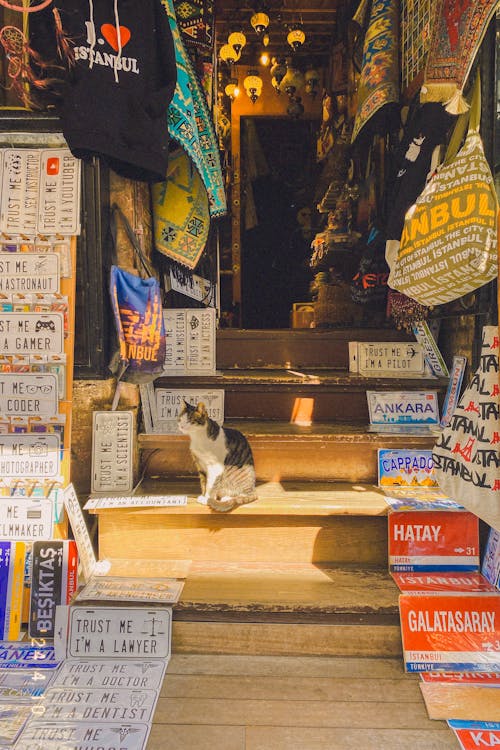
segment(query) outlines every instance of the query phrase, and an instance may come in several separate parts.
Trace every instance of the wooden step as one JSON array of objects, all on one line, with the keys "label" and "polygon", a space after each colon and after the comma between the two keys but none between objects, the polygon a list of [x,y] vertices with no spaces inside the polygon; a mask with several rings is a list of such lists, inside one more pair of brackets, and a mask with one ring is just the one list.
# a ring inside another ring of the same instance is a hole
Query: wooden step
[{"label": "wooden step", "polygon": [[[384,435],[368,432],[365,426],[337,424],[316,424],[306,427],[283,422],[244,420],[230,420],[226,425],[241,430],[249,439],[253,452],[258,480],[266,482],[275,482],[293,480],[339,481],[377,483],[377,452],[379,448],[431,449],[435,442],[435,437],[396,435]],[[140,434],[138,439],[147,477],[173,478],[194,475],[196,471],[189,450],[189,437],[181,435]]]},{"label": "wooden step", "polygon": [[403,750],[457,750],[458,745],[453,733],[443,721],[431,721],[427,716],[419,688],[419,675],[404,674],[400,658],[191,655],[174,654],[170,660],[147,745],[148,750],[189,750],[212,747],[227,750],[287,750],[298,747],[308,750]]},{"label": "wooden step", "polygon": [[403,332],[390,329],[351,328],[324,330],[315,329],[299,330],[295,329],[261,330],[219,329],[217,333],[216,362],[221,369],[238,368],[246,369],[255,367],[260,368],[337,368],[348,369],[348,341],[405,341],[414,339]]},{"label": "wooden step", "polygon": [[436,379],[424,379],[366,378],[339,370],[322,370],[297,372],[288,370],[234,370],[221,371],[214,376],[199,376],[188,381],[185,377],[160,377],[154,382],[157,388],[177,389],[196,388],[205,390],[224,389],[224,408],[226,420],[241,419],[274,420],[290,421],[300,408],[306,409],[315,423],[332,421],[368,424],[369,420],[366,392],[370,390],[382,391],[409,390],[437,390],[442,396],[448,382]]},{"label": "wooden step", "polygon": [[332,564],[263,563],[210,563],[206,562],[192,563],[180,600],[174,607],[173,652],[178,653],[202,653],[237,654],[394,656],[401,653],[398,607],[398,590],[385,569],[371,567],[338,567]]},{"label": "wooden step", "polygon": [[[401,654],[397,588],[385,567],[361,563],[350,565],[332,563],[191,561],[150,559],[122,560],[107,556],[111,566],[111,575],[176,577],[185,580],[179,601],[173,605],[173,653],[301,655],[392,656]],[[253,533],[258,534],[260,530],[254,527]]]},{"label": "wooden step", "polygon": [[258,485],[259,500],[239,508],[228,514],[218,513],[196,502],[199,486],[197,482],[163,482],[151,480],[142,484],[137,494],[188,495],[188,505],[176,507],[128,509],[110,509],[90,511],[98,516],[100,559],[122,558],[124,549],[133,560],[180,560],[259,563],[318,563],[333,561],[338,564],[387,565],[387,505],[381,492],[372,486],[329,483],[287,483]]}]

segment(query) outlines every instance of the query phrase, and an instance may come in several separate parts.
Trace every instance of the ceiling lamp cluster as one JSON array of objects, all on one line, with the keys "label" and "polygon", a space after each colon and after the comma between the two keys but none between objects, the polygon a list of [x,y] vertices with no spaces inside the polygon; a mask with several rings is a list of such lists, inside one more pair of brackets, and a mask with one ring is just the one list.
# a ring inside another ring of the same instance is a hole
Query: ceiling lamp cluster
[{"label": "ceiling lamp cluster", "polygon": [[[271,83],[277,93],[286,93],[290,101],[288,111],[291,116],[299,116],[304,110],[299,92],[303,90],[308,95],[312,97],[317,95],[320,79],[319,74],[311,64],[305,75],[292,62],[292,58],[276,57],[271,58],[266,49],[270,39],[268,31],[270,19],[264,0],[257,0],[258,4],[252,14],[250,20],[250,24],[262,43],[262,48],[259,61],[261,65],[266,66],[271,63],[270,71]],[[230,66],[240,60],[243,48],[247,45],[247,38],[241,29],[230,32],[226,42],[220,49],[219,53],[220,59]],[[246,94],[254,104],[262,93],[263,81],[257,70],[252,68],[244,79],[243,84]],[[287,27],[287,43],[295,54],[306,42],[306,35],[300,22]],[[236,77],[231,77],[225,81],[224,93],[233,101],[239,94],[238,81]]]}]

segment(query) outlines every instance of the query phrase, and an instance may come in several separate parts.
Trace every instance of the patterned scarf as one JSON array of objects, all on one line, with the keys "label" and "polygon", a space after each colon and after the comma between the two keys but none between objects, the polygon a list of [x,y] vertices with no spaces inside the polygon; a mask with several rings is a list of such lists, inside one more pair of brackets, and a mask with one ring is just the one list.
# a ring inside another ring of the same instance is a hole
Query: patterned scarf
[{"label": "patterned scarf", "polygon": [[156,183],[152,186],[152,193],[155,249],[172,260],[192,270],[196,267],[207,241],[210,221],[207,192],[197,171],[187,153],[181,148],[170,155],[166,182]]},{"label": "patterned scarf", "polygon": [[201,49],[210,53],[212,52],[214,41],[214,0],[174,0],[174,4],[177,21],[185,42],[189,46]]},{"label": "patterned scarf", "polygon": [[353,143],[369,120],[385,105],[398,102],[399,98],[399,4],[398,0],[373,0],[368,27],[364,42],[362,67],[359,84],[358,103],[352,137]]},{"label": "patterned scarf", "polygon": [[464,113],[469,107],[463,98],[462,93],[479,47],[483,39],[490,21],[498,5],[497,0],[438,0],[433,25],[434,32],[431,41],[425,74],[425,80],[420,96],[420,102],[436,101],[446,103],[446,110],[452,114]]},{"label": "patterned scarf", "polygon": [[177,69],[177,82],[173,98],[168,108],[168,128],[170,136],[177,141],[188,154],[198,170],[208,193],[210,215],[215,217],[223,215],[227,212],[226,200],[217,142],[215,135],[210,113],[207,106],[205,96],[199,84],[180,35],[175,15],[173,0],[161,0],[167,12],[174,43]]}]

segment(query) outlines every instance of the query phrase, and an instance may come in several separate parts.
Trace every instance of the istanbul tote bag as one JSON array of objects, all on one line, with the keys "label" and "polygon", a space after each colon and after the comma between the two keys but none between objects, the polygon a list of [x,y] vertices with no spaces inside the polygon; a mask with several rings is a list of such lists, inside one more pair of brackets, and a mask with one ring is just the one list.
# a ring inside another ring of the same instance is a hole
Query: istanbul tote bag
[{"label": "istanbul tote bag", "polygon": [[457,123],[444,162],[427,184],[414,205],[407,212],[397,258],[391,270],[388,283],[391,288],[401,292],[427,306],[445,303],[461,297],[494,279],[497,274],[497,233],[498,203],[491,171],[485,157],[479,132],[480,112],[480,82],[478,74],[475,82],[470,112],[462,118],[470,117],[468,130],[464,145],[457,151],[463,129],[463,120]]}]

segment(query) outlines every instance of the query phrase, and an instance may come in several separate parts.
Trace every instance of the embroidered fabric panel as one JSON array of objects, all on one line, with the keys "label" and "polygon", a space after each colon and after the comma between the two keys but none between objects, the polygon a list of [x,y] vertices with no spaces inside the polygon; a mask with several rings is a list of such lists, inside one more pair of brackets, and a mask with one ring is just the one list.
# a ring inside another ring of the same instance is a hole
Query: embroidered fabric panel
[{"label": "embroidered fabric panel", "polygon": [[209,52],[211,52],[214,44],[214,4],[213,0],[174,0],[174,7],[178,25],[183,37],[184,42],[189,46],[193,46]]},{"label": "embroidered fabric panel", "polygon": [[426,57],[429,48],[433,13],[431,9],[431,0],[402,0],[401,7],[401,38],[402,60],[402,86],[403,90],[409,89],[413,83],[418,77],[423,75]]},{"label": "embroidered fabric panel", "polygon": [[198,170],[208,193],[211,216],[220,216],[226,213],[227,207],[217,142],[205,96],[198,81],[181,37],[174,10],[173,0],[161,0],[167,13],[174,42],[177,70],[177,82],[173,98],[168,108],[168,128],[170,136],[177,141],[188,154]]}]

